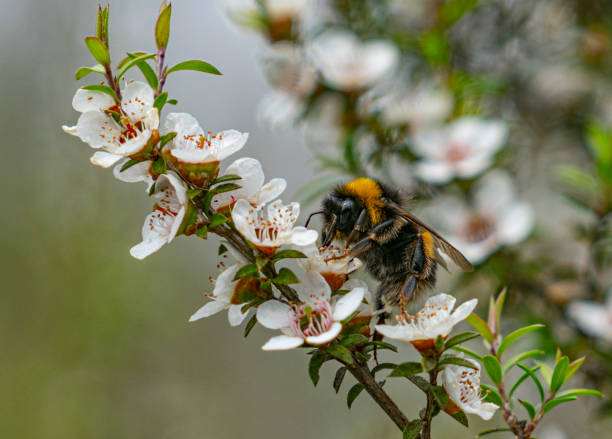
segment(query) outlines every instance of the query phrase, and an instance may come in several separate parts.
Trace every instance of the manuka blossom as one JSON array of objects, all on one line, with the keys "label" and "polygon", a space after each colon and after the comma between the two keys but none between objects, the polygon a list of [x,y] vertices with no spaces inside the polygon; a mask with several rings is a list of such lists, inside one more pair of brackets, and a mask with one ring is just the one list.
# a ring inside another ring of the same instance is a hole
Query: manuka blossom
[{"label": "manuka blossom", "polygon": [[314,61],[327,83],[334,88],[346,91],[359,90],[370,86],[381,79],[392,71],[397,63],[399,55],[396,47],[391,42],[379,40],[362,42],[354,35],[345,31],[331,30],[322,34],[315,39],[310,47],[310,51]]},{"label": "manuka blossom", "polygon": [[[481,369],[480,365],[476,360],[465,358],[465,360],[473,364],[477,369],[470,368],[456,365],[446,365],[440,375],[441,382],[447,393],[452,404],[447,405],[445,410],[452,414],[462,410],[466,413],[476,414],[484,420],[490,420],[499,406],[488,402],[483,402],[481,395],[480,380],[480,373]],[[457,355],[464,359],[463,353]]]},{"label": "manuka blossom", "polygon": [[155,192],[153,196],[157,201],[152,212],[146,217],[142,230],[143,241],[130,249],[130,254],[137,259],[143,259],[158,250],[164,245],[172,241],[174,237],[178,235],[182,227],[185,220],[189,202],[185,185],[175,176],[171,174],[162,174],[157,180],[155,184]]},{"label": "manuka blossom", "polygon": [[239,326],[249,314],[249,310],[243,313],[242,308],[247,300],[248,295],[250,299],[254,297],[253,291],[258,289],[258,279],[240,279],[234,280],[235,275],[242,266],[246,264],[244,258],[239,254],[231,250],[227,252],[232,254],[237,262],[230,266],[220,273],[214,283],[214,289],[212,293],[207,295],[211,300],[199,309],[190,317],[189,321],[192,322],[218,313],[224,310],[228,309],[228,320],[231,326]]},{"label": "manuka blossom", "polygon": [[237,175],[242,178],[233,182],[241,186],[240,188],[235,190],[218,194],[213,197],[211,205],[216,211],[225,211],[232,207],[237,200],[244,199],[254,206],[260,206],[277,198],[286,189],[286,181],[281,178],[274,178],[264,185],[265,177],[261,164],[258,160],[251,158],[240,158],[228,166],[223,175]]},{"label": "manuka blossom", "polygon": [[612,342],[612,292],[609,293],[607,303],[598,303],[590,301],[578,301],[571,303],[568,307],[568,314],[576,323],[583,332],[591,336],[599,338],[608,342]]},{"label": "manuka blossom", "polygon": [[116,104],[113,98],[106,93],[90,90],[78,89],[72,103],[74,109],[82,113],[77,122],[76,126],[71,127],[63,126],[64,131],[78,137],[93,148],[102,150],[95,153],[90,160],[93,164],[106,168],[113,165],[124,157],[135,158],[146,155],[156,141],[159,118],[158,110],[153,106],[154,100],[154,92],[146,83],[136,81],[128,83],[121,91],[122,97],[120,105]]},{"label": "manuka blossom", "polygon": [[262,206],[252,206],[245,198],[237,201],[232,210],[232,219],[238,231],[262,252],[270,256],[281,246],[287,244],[302,246],[310,245],[316,241],[318,234],[315,230],[309,230],[304,227],[293,227],[300,213],[300,205],[294,201],[288,205],[283,205],[281,200],[276,200],[267,206],[267,215],[264,215]]},{"label": "manuka blossom", "polygon": [[454,178],[471,179],[492,166],[493,155],[504,145],[507,135],[507,127],[502,121],[495,121],[485,120],[470,116],[466,116],[458,119],[443,128],[437,129],[426,129],[418,131],[414,135],[412,145],[413,151],[423,159],[416,164],[415,173],[421,179],[432,184],[445,184]]},{"label": "manuka blossom", "polygon": [[117,164],[113,169],[113,174],[118,180],[129,183],[144,182],[146,185],[147,194],[154,181],[151,165],[152,165],[151,161],[145,160],[127,168],[122,171],[122,167],[127,163],[129,159],[124,159]]},{"label": "manuka blossom", "polygon": [[474,264],[482,262],[501,246],[517,244],[528,236],[534,224],[534,213],[529,203],[518,199],[510,176],[502,171],[497,170],[491,172],[482,178],[475,187],[471,206],[467,206],[462,200],[451,198],[440,202],[435,212],[436,217],[443,223],[442,228],[447,230],[446,238],[465,255],[468,260]]},{"label": "manuka blossom", "polygon": [[298,259],[297,263],[303,270],[318,272],[323,276],[333,291],[339,290],[343,285],[347,279],[349,274],[358,269],[362,264],[360,260],[352,257],[345,253],[343,248],[337,247],[333,244],[325,248],[320,248],[313,244],[298,249],[308,257],[305,259]]},{"label": "manuka blossom", "polygon": [[248,134],[239,132],[235,130],[228,130],[213,134],[211,132],[205,133],[194,117],[186,113],[169,113],[163,123],[162,134],[176,131],[177,135],[166,146],[171,154],[177,161],[190,164],[199,164],[216,163],[240,150],[245,144],[248,138]]},{"label": "manuka blossom", "polygon": [[273,337],[267,341],[261,349],[266,350],[285,350],[297,348],[305,343],[309,345],[324,345],[334,340],[342,330],[341,321],[348,317],[359,308],[365,293],[364,289],[359,287],[355,288],[332,304],[331,299],[331,289],[323,277],[315,272],[307,272],[296,287],[301,303],[292,305],[276,300],[271,300],[259,305],[257,312],[257,319],[260,324],[270,329],[280,329],[283,335]]},{"label": "manuka blossom", "polygon": [[473,299],[461,304],[458,308],[453,311],[456,300],[453,296],[442,293],[431,297],[427,300],[423,309],[419,311],[413,319],[401,319],[397,325],[376,325],[375,329],[383,336],[404,341],[410,342],[420,351],[432,348],[437,337],[447,337],[450,333],[455,325],[464,320],[473,311],[477,304],[477,299]]}]

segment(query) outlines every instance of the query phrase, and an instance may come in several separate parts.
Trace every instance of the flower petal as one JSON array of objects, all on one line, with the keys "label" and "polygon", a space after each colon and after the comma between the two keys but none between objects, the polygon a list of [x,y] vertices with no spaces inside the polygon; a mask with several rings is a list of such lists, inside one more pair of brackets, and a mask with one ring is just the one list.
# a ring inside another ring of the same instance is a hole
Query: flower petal
[{"label": "flower petal", "polygon": [[105,114],[99,111],[91,111],[81,114],[77,122],[77,134],[83,142],[87,143],[93,148],[104,148],[108,150],[113,151],[117,146],[116,140],[121,136],[121,129],[117,123],[111,118]]},{"label": "flower petal", "polygon": [[336,338],[342,329],[342,325],[338,322],[334,322],[331,326],[329,330],[317,336],[310,336],[305,339],[308,344],[315,345],[322,345],[330,342]]},{"label": "flower petal", "polygon": [[218,301],[210,301],[203,306],[199,309],[189,318],[189,322],[191,322],[207,317],[211,316],[221,311],[227,307],[227,305]]},{"label": "flower petal", "polygon": [[236,274],[240,268],[240,264],[234,264],[226,269],[219,275],[215,281],[215,284],[213,292],[213,296],[218,299],[229,303],[234,291],[234,278]]},{"label": "flower petal", "polygon": [[129,159],[125,159],[119,163],[113,169],[113,175],[119,180],[125,182],[132,183],[144,181],[148,184],[152,183],[153,179],[150,173],[151,161],[144,161],[131,166],[123,171],[121,169]]},{"label": "flower petal", "polygon": [[278,329],[289,326],[292,320],[292,312],[290,306],[277,300],[269,300],[260,305],[257,310],[257,320],[261,325],[270,329]]},{"label": "flower petal", "polygon": [[[135,258],[141,260],[145,258],[155,252],[159,250],[163,245],[167,243],[167,239],[157,234],[152,235],[154,236],[149,236],[140,243],[130,249],[130,254]],[[145,228],[148,221],[145,219]]]},{"label": "flower petal", "polygon": [[337,302],[334,309],[332,317],[334,321],[340,321],[350,316],[353,312],[357,310],[363,299],[365,292],[364,288],[356,288],[351,291],[345,295],[340,298]]},{"label": "flower petal", "polygon": [[318,236],[318,232],[314,230],[310,230],[301,226],[299,226],[294,228],[290,238],[290,243],[295,245],[302,246],[306,246],[316,242]]},{"label": "flower petal", "polygon": [[422,339],[423,338],[422,331],[416,331],[413,327],[406,325],[401,325],[375,325],[375,330],[385,337],[407,341]]},{"label": "flower petal", "polygon": [[232,129],[233,130],[226,130],[219,133],[218,132],[217,139],[221,139],[217,148],[216,158],[220,161],[240,150],[247,142],[249,134],[240,132]]},{"label": "flower petal", "polygon": [[500,223],[498,227],[499,241],[511,245],[521,241],[529,235],[534,223],[534,213],[532,207],[526,202],[515,202],[500,214]]},{"label": "flower petal", "polygon": [[77,131],[77,126],[72,126],[62,125],[62,130],[68,134],[79,137],[78,136]]},{"label": "flower petal", "polygon": [[133,124],[144,119],[152,108],[154,101],[154,92],[150,86],[140,81],[135,81],[128,84],[122,91],[122,98],[121,105],[123,110],[130,119]]},{"label": "flower petal", "polygon": [[80,89],[75,93],[72,101],[72,105],[75,110],[82,113],[107,109],[115,104],[114,99],[109,95],[103,92]]},{"label": "flower petal", "polygon": [[303,339],[299,337],[283,335],[279,335],[271,338],[262,346],[262,350],[266,351],[287,350],[294,349],[300,346],[304,343]]},{"label": "flower petal", "polygon": [[241,188],[231,191],[218,194],[213,197],[212,205],[215,209],[219,207],[229,205],[238,199],[251,197],[262,187],[265,178],[262,167],[259,161],[255,159],[246,157],[238,159],[228,166],[222,175],[237,175],[242,178],[234,182],[242,187]]},{"label": "flower petal", "polygon": [[286,188],[287,184],[285,179],[281,178],[274,178],[264,185],[258,190],[254,196],[254,202],[259,205],[264,204],[268,202],[273,200],[282,194],[282,193]]},{"label": "flower petal", "polygon": [[90,158],[90,162],[94,165],[99,166],[103,168],[107,168],[113,165],[123,158],[122,156],[109,153],[102,151],[96,151]]},{"label": "flower petal", "polygon": [[244,320],[248,316],[250,309],[243,313],[241,310],[243,305],[230,305],[228,312],[228,321],[232,327],[239,326]]},{"label": "flower petal", "polygon": [[463,303],[452,313],[452,317],[455,322],[459,322],[463,320],[469,316],[473,311],[477,305],[478,300],[475,298]]},{"label": "flower petal", "polygon": [[448,182],[453,178],[454,174],[451,166],[447,162],[439,161],[422,160],[415,165],[414,172],[417,177],[424,181],[435,184],[443,184]]}]

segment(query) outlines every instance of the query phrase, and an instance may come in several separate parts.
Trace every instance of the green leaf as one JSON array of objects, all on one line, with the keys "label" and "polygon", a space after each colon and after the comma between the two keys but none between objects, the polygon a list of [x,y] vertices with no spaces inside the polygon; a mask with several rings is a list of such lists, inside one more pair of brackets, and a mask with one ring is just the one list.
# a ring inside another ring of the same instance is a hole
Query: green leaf
[{"label": "green leaf", "polygon": [[501,315],[505,301],[507,293],[507,288],[504,287],[498,296],[495,302],[495,307],[496,327],[496,331],[499,335],[500,329]]},{"label": "green leaf", "polygon": [[294,250],[288,249],[290,250],[285,250],[277,251],[273,256],[271,260],[274,263],[280,260],[290,258],[307,258],[307,256],[301,252],[296,250]]},{"label": "green leaf", "polygon": [[540,372],[545,381],[549,386],[552,378],[552,371],[549,365],[545,363],[541,362],[536,362],[537,364],[541,366]]},{"label": "green leaf", "polygon": [[282,267],[278,273],[278,276],[272,279],[273,283],[281,285],[288,285],[292,284],[299,283],[297,276],[288,268]]},{"label": "green leaf", "polygon": [[509,432],[513,431],[510,428],[506,427],[497,427],[499,428],[495,428],[481,431],[477,435],[477,437],[479,437],[495,433],[502,432]]},{"label": "green leaf", "polygon": [[215,67],[210,64],[203,61],[197,60],[189,60],[177,64],[167,70],[165,74],[166,76],[174,72],[184,70],[198,71],[200,72],[213,74],[217,75],[221,75],[221,72]]},{"label": "green leaf", "polygon": [[556,396],[559,398],[567,397],[588,396],[592,396],[603,397],[604,395],[600,391],[593,389],[568,389],[568,390],[561,392]]},{"label": "green leaf", "polygon": [[178,101],[177,99],[169,99],[167,102],[168,104],[173,105],[177,105]]},{"label": "green leaf", "polygon": [[557,167],[556,172],[557,179],[564,184],[580,191],[590,194],[597,192],[599,185],[596,179],[590,174],[574,166],[566,165],[561,165]]},{"label": "green leaf", "polygon": [[227,252],[228,250],[228,249],[223,243],[219,245],[218,250],[218,254],[219,256]]},{"label": "green leaf", "polygon": [[508,361],[503,365],[502,372],[504,375],[510,371],[513,366],[522,361],[526,359],[544,355],[545,352],[540,350],[532,350],[520,354],[514,357]]},{"label": "green leaf", "polygon": [[403,439],[417,439],[419,436],[422,429],[425,425],[425,422],[419,419],[414,419],[416,420],[409,421],[405,428],[403,432]]},{"label": "green leaf", "polygon": [[258,256],[256,256],[256,258],[255,262],[258,268],[261,270],[268,264],[269,260],[270,259],[264,256],[260,255]]},{"label": "green leaf", "polygon": [[426,393],[429,391],[430,387],[431,387],[429,382],[421,376],[415,375],[416,376],[411,376],[407,378],[421,390]]},{"label": "green leaf", "polygon": [[513,343],[521,337],[527,334],[540,329],[546,325],[540,324],[535,324],[525,327],[521,328],[511,333],[504,338],[498,349],[497,353],[497,357],[500,358],[507,348]]},{"label": "green leaf", "polygon": [[340,343],[344,346],[348,347],[356,345],[367,342],[369,339],[363,335],[358,333],[354,333],[348,335],[342,339]]},{"label": "green leaf", "polygon": [[202,189],[188,189],[187,191],[187,195],[189,199],[193,199],[200,195],[203,191]]},{"label": "green leaf", "polygon": [[421,362],[423,369],[427,372],[433,371],[435,369],[437,364],[436,359],[428,356],[422,356],[421,358]]},{"label": "green leaf", "polygon": [[398,352],[398,348],[392,344],[376,340],[374,340],[367,343],[366,342],[366,346],[376,347],[382,349],[390,350],[394,352]]},{"label": "green leaf", "polygon": [[104,75],[106,73],[104,68],[101,64],[97,64],[97,65],[90,67],[81,67],[77,70],[75,74],[76,80],[79,80],[91,73],[98,73]]},{"label": "green leaf", "polygon": [[349,410],[357,397],[361,392],[363,390],[363,386],[361,384],[357,383],[350,389],[347,395],[347,403]]},{"label": "green leaf", "polygon": [[441,5],[439,9],[439,21],[446,27],[450,27],[454,24],[466,13],[476,6],[479,0],[449,0]]},{"label": "green leaf", "polygon": [[98,8],[96,28],[96,36],[108,46],[108,25],[109,13],[108,15],[109,10],[108,6],[103,9],[100,5]]},{"label": "green leaf", "polygon": [[165,160],[161,157],[153,162],[152,163],[151,168],[154,173],[159,174],[165,174],[167,170],[166,168],[166,164]]},{"label": "green leaf", "polygon": [[162,148],[178,134],[175,132],[169,132],[160,137],[160,149]]},{"label": "green leaf", "polygon": [[[373,375],[377,373],[378,371],[386,369],[394,369],[399,365],[397,365],[393,363],[381,363],[379,364],[373,368],[371,372]],[[419,363],[414,363],[417,364]]]},{"label": "green leaf", "polygon": [[568,367],[568,372],[567,370],[565,381],[569,380],[572,376],[576,373],[583,363],[586,357],[582,357],[577,359],[570,363]]},{"label": "green leaf", "polygon": [[[525,380],[531,376],[529,372],[525,372],[515,383],[512,387],[509,394],[509,398],[511,398],[514,393],[518,388]],[[531,369],[530,368],[531,373],[535,374],[540,368],[542,366],[537,366]]]},{"label": "green leaf", "polygon": [[244,334],[244,338],[247,338],[250,333],[256,324],[257,322],[256,315],[253,315],[247,323],[245,327]]},{"label": "green leaf", "polygon": [[171,4],[166,6],[163,5],[158,18],[155,29],[155,38],[158,49],[166,48],[169,40],[170,29],[171,11]]},{"label": "green leaf", "polygon": [[553,408],[563,403],[574,401],[576,400],[576,396],[568,396],[564,397],[558,397],[551,400],[544,404],[542,411],[545,413],[549,411]]},{"label": "green leaf", "polygon": [[440,30],[436,29],[432,29],[422,35],[419,41],[419,46],[420,50],[427,62],[433,66],[440,66],[445,64],[448,62],[450,54],[450,48],[449,43],[444,33]]},{"label": "green leaf", "polygon": [[329,355],[321,351],[317,350],[312,356],[309,363],[308,370],[309,375],[314,386],[318,384],[320,377],[320,369],[323,364],[330,359]]},{"label": "green leaf", "polygon": [[345,347],[339,344],[332,344],[327,347],[326,352],[334,357],[339,360],[346,364],[353,364],[353,359],[350,351]]},{"label": "green leaf", "polygon": [[130,69],[138,64],[147,60],[155,57],[155,54],[145,54],[132,58],[123,65],[119,70],[116,76],[117,83],[124,74]]},{"label": "green leaf", "polygon": [[104,43],[97,37],[85,37],[85,43],[88,49],[92,55],[101,65],[106,66],[110,65],[110,55],[108,49]]},{"label": "green leaf", "polygon": [[343,320],[342,319],[341,323],[343,327],[347,326],[349,322],[359,315],[360,311],[358,310],[355,311]]},{"label": "green leaf", "polygon": [[210,217],[209,229],[211,229],[225,223],[230,220],[226,216],[218,213],[214,213],[216,214],[213,214],[211,218]]},{"label": "green leaf", "polygon": [[120,172],[122,172],[139,163],[140,163],[140,161],[132,159],[131,159],[124,163],[120,169]]},{"label": "green leaf", "polygon": [[485,391],[485,395],[483,399],[486,402],[490,402],[497,405],[501,407],[503,405],[503,401],[497,389],[485,384],[481,384],[481,389]]},{"label": "green leaf", "polygon": [[451,355],[449,354],[445,354],[440,358],[439,365],[442,366],[451,364],[476,370],[479,368],[468,360],[460,357]]},{"label": "green leaf", "polygon": [[459,411],[453,414],[449,414],[451,417],[461,424],[466,427],[469,427],[469,422],[468,418],[465,413],[461,410],[459,410]]},{"label": "green leaf", "polygon": [[92,91],[96,91],[100,92],[105,93],[111,96],[112,96],[116,101],[117,97],[113,89],[105,85],[97,84],[91,84],[93,85],[88,85],[81,87],[82,89]]},{"label": "green leaf", "polygon": [[483,363],[484,367],[494,384],[499,385],[502,383],[502,369],[500,364],[497,358],[492,355],[486,355],[483,359]]},{"label": "green leaf", "polygon": [[164,92],[160,94],[155,98],[153,106],[159,110],[160,114],[164,105],[165,105],[168,98],[168,92]]},{"label": "green leaf", "polygon": [[337,370],[333,383],[333,387],[336,393],[338,393],[340,389],[341,385],[346,373],[346,367],[342,366]]},{"label": "green leaf", "polygon": [[444,349],[444,345],[445,341],[444,337],[443,337],[439,335],[435,340],[434,343],[434,349],[438,352],[442,352]]},{"label": "green leaf", "polygon": [[239,175],[233,174],[226,174],[214,180],[213,180],[211,184],[213,185],[229,181],[239,180],[243,178]]},{"label": "green leaf", "polygon": [[531,377],[538,390],[540,397],[541,401],[544,401],[544,389],[542,384],[539,379],[535,373],[538,369],[542,369],[543,371],[544,367],[540,364],[536,367],[538,368],[531,369],[519,363],[516,365],[520,368]]},{"label": "green leaf", "polygon": [[494,337],[489,328],[486,322],[476,314],[472,313],[466,318],[466,322],[467,322],[476,329],[476,330],[486,341],[490,343],[493,341]]},{"label": "green leaf", "polygon": [[536,410],[534,406],[530,403],[527,401],[519,399],[519,403],[524,407],[528,414],[530,419],[534,418],[536,414]]},{"label": "green leaf", "polygon": [[569,365],[569,358],[563,355],[557,362],[553,371],[550,383],[550,391],[554,394],[559,390],[565,381],[566,376]]},{"label": "green leaf", "polygon": [[408,378],[423,372],[423,367],[421,363],[415,362],[406,362],[396,366],[389,376],[392,377],[404,377]]},{"label": "green leaf", "polygon": [[473,358],[479,360],[477,361],[482,362],[482,356],[466,348],[459,346],[453,346],[451,349],[455,351],[461,352]]},{"label": "green leaf", "polygon": [[203,225],[196,231],[196,235],[201,238],[206,240],[208,231],[208,226],[204,225]]},{"label": "green leaf", "polygon": [[435,400],[438,405],[438,407],[442,410],[446,407],[448,400],[448,396],[446,391],[443,387],[439,386],[431,386],[431,390]]},{"label": "green leaf", "polygon": [[259,271],[256,265],[256,264],[251,263],[244,266],[239,269],[234,277],[234,281],[244,277],[259,277]]},{"label": "green leaf", "polygon": [[470,331],[458,334],[448,339],[445,344],[444,347],[445,350],[449,349],[454,346],[465,342],[480,336],[480,334],[473,332]]}]

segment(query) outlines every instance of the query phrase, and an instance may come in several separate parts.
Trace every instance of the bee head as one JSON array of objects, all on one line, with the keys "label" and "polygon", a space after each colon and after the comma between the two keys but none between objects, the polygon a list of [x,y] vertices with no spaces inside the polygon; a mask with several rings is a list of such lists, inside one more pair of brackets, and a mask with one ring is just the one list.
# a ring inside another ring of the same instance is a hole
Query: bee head
[{"label": "bee head", "polygon": [[324,199],[323,204],[324,224],[322,232],[322,245],[327,246],[336,237],[342,239],[346,239],[352,230],[362,209],[361,203],[354,197],[350,196],[341,195],[334,191]]}]

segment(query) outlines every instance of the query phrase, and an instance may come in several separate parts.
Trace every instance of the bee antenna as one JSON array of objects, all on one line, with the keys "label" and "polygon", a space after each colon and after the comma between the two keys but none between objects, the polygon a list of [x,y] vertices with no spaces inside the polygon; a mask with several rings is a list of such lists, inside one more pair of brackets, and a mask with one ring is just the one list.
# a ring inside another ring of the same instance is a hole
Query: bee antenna
[{"label": "bee antenna", "polygon": [[308,227],[308,225],[312,217],[319,214],[323,214],[324,212],[322,209],[321,211],[317,211],[312,213],[309,215],[304,227]]}]

